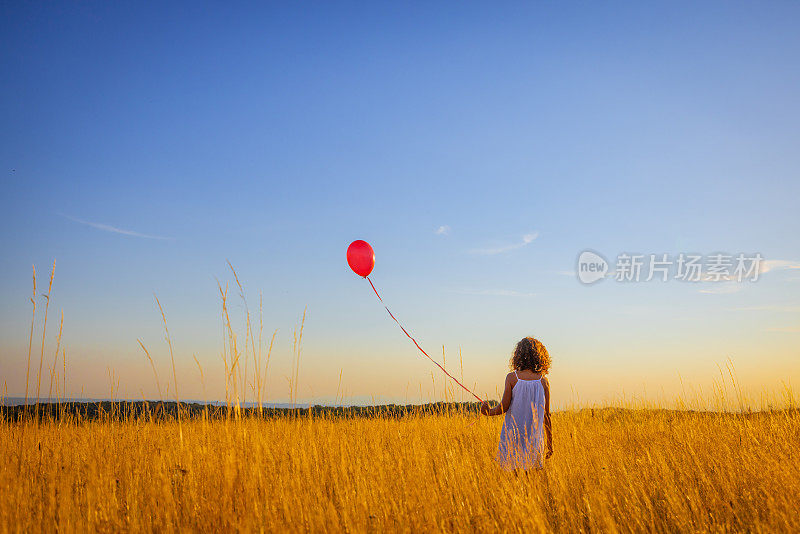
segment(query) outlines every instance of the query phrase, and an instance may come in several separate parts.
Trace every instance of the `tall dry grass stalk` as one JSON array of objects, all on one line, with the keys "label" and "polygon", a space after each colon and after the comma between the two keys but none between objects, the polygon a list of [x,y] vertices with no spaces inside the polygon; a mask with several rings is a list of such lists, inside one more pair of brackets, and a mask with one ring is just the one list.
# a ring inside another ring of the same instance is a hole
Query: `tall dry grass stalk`
[{"label": "tall dry grass stalk", "polygon": [[231,408],[230,399],[230,371],[228,361],[228,357],[230,341],[231,331],[229,327],[229,323],[227,311],[227,294],[228,288],[227,284],[223,291],[221,283],[217,280],[221,301],[221,307],[222,335],[223,347],[221,357],[224,365],[225,375],[225,389],[226,411],[228,417],[230,417]]},{"label": "tall dry grass stalk", "polygon": [[275,339],[279,329],[274,330],[270,340],[270,343],[268,348],[264,371],[264,376],[262,380],[262,384],[266,384],[269,368],[270,361]]},{"label": "tall dry grass stalk", "polygon": [[[263,319],[263,293],[259,292],[259,325],[258,348],[258,355],[256,367],[257,385],[258,394],[257,399],[259,411],[259,415],[263,415],[263,405],[261,373],[262,351]],[[255,350],[254,352],[254,359],[255,357]]]},{"label": "tall dry grass stalk", "polygon": [[[62,380],[61,403],[64,403],[66,400],[66,378],[67,374],[66,372],[67,368],[66,363],[66,350],[62,347],[62,351],[63,373]],[[62,418],[59,419],[59,422],[63,421],[63,407],[60,407],[60,414]]]},{"label": "tall dry grass stalk", "polygon": [[181,445],[183,444],[183,434],[181,420],[181,410],[178,389],[176,369],[171,338],[167,325],[165,314],[157,296],[154,293],[154,297],[158,306],[163,322],[165,332],[165,336],[169,349],[173,373],[173,383],[175,391],[175,396],[177,408],[177,417],[179,434]]},{"label": "tall dry grass stalk", "polygon": [[203,369],[196,355],[197,354],[193,354],[193,358],[199,370],[201,379],[201,383],[203,391],[203,404],[205,405],[204,410],[204,417],[207,421],[208,415],[208,402],[206,392],[206,388]]},{"label": "tall dry grass stalk", "polygon": [[140,339],[136,339],[142,349],[145,353],[151,365],[151,366],[159,395],[159,399],[161,404],[162,415],[164,412],[164,407],[163,403],[164,401],[164,397],[161,388],[156,368],[153,360],[148,350]]},{"label": "tall dry grass stalk", "polygon": [[222,302],[223,322],[227,329],[227,349],[227,354],[223,350],[223,360],[225,361],[226,373],[226,403],[228,415],[230,415],[232,398],[234,399],[234,414],[238,420],[241,416],[241,406],[238,387],[239,381],[238,376],[241,376],[238,366],[241,355],[238,349],[237,336],[233,329],[231,322],[227,304],[227,298],[228,286],[226,286],[224,291],[219,281],[217,281]]},{"label": "tall dry grass stalk", "polygon": [[[465,384],[464,375],[463,360],[462,356],[461,347],[459,347],[459,354],[461,373],[461,382]],[[470,399],[470,396],[464,394],[466,393],[463,388],[460,389],[461,397],[461,401],[463,402]],[[472,387],[472,391],[475,391],[477,389],[477,385],[475,382]]]},{"label": "tall dry grass stalk", "polygon": [[48,291],[46,295],[45,294],[46,302],[42,332],[42,337],[39,370],[37,374],[37,389],[36,412],[36,417],[38,421],[40,397],[41,381],[41,377],[43,365],[45,344],[46,329],[50,299],[54,276],[56,262],[54,259],[49,282]]},{"label": "tall dry grass stalk", "polygon": [[292,361],[291,376],[289,380],[289,391],[290,401],[293,406],[296,406],[298,389],[300,359],[302,351],[302,340],[307,309],[304,310],[299,328],[295,328],[293,334]]},{"label": "tall dry grass stalk", "polygon": [[53,384],[54,380],[54,376],[57,372],[57,362],[59,354],[62,333],[63,331],[63,321],[64,317],[63,310],[61,310],[61,315],[57,340],[56,348],[54,356],[53,365],[51,368],[50,379],[50,383],[48,395],[48,404],[52,397]]},{"label": "tall dry grass stalk", "polygon": [[[244,343],[239,343],[239,336],[234,328],[228,303],[228,284],[224,288],[218,279],[217,284],[221,302],[221,314],[223,334],[223,349],[221,354],[225,375],[225,387],[226,411],[230,417],[232,412],[238,420],[241,416],[242,407],[247,403],[247,390],[252,392],[252,401],[258,409],[259,414],[263,414],[269,366],[277,330],[273,333],[266,354],[266,363],[264,359],[263,330],[263,295],[259,294],[259,318],[258,339],[256,347],[256,335],[252,325],[252,317],[243,284],[231,262],[226,262],[234,278],[244,310]],[[252,358],[253,365],[252,380],[250,376],[249,363]]]},{"label": "tall dry grass stalk", "polygon": [[35,265],[33,265],[33,290],[31,299],[32,307],[32,317],[31,321],[27,367],[26,374],[25,398],[24,405],[27,407],[28,402],[29,386],[30,366],[32,349],[32,342],[35,323],[36,307],[36,274]]},{"label": "tall dry grass stalk", "polygon": [[252,330],[250,312],[244,290],[237,273],[229,260],[226,260],[229,267],[234,277],[234,279],[239,289],[239,293],[245,309],[245,327],[244,358],[245,362],[244,373],[242,384],[243,397],[242,402],[246,405],[247,378],[248,374],[248,367],[249,359],[247,355],[248,347],[248,340],[249,340],[255,367],[256,379],[253,385],[254,397],[259,395],[255,390],[258,385],[260,390],[260,376],[257,364],[255,360],[256,354],[254,336]]}]

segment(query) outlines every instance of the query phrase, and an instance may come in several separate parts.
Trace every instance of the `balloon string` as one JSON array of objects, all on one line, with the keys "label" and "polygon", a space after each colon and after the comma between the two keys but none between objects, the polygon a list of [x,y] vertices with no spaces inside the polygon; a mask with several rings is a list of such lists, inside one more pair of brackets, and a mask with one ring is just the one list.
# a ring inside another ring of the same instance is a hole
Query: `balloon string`
[{"label": "balloon string", "polygon": [[392,319],[396,322],[403,332],[427,358],[443,371],[444,373],[454,381],[462,388],[476,398],[479,402],[484,402],[479,396],[465,386],[453,376],[441,365],[428,354],[417,342],[402,325],[396,318],[385,304],[382,298],[376,289],[370,278],[368,276],[364,277],[368,280],[374,292]]}]

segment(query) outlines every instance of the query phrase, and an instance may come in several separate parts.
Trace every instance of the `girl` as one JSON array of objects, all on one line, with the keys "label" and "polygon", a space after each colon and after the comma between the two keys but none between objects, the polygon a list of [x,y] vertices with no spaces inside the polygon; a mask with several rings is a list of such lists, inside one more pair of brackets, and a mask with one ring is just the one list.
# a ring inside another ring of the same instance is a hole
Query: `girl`
[{"label": "girl", "polygon": [[543,344],[533,337],[525,337],[517,344],[510,360],[510,366],[513,371],[505,378],[505,390],[500,404],[491,408],[485,400],[481,406],[481,413],[490,416],[506,414],[500,437],[498,459],[505,468],[520,469],[539,468],[543,467],[542,457],[544,453],[543,430],[546,436],[546,459],[552,455],[552,434],[550,414],[550,396],[549,383],[545,375],[548,371],[551,363],[549,355]]}]

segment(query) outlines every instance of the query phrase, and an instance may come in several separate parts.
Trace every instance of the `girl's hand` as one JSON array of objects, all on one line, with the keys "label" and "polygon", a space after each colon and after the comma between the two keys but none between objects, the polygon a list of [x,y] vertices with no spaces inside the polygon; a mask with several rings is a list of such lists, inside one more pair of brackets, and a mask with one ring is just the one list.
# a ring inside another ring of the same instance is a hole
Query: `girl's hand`
[{"label": "girl's hand", "polygon": [[484,415],[489,415],[489,409],[490,411],[489,405],[487,401],[482,401],[480,409],[480,413]]}]

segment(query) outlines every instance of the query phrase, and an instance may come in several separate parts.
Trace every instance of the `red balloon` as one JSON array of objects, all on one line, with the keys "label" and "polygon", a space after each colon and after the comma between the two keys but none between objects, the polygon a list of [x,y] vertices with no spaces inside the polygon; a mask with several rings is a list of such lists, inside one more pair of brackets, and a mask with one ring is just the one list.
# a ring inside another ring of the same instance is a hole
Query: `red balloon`
[{"label": "red balloon", "polygon": [[351,243],[347,250],[347,260],[348,264],[353,271],[360,276],[367,277],[373,270],[375,261],[374,252],[370,244],[362,240],[356,240]]}]

